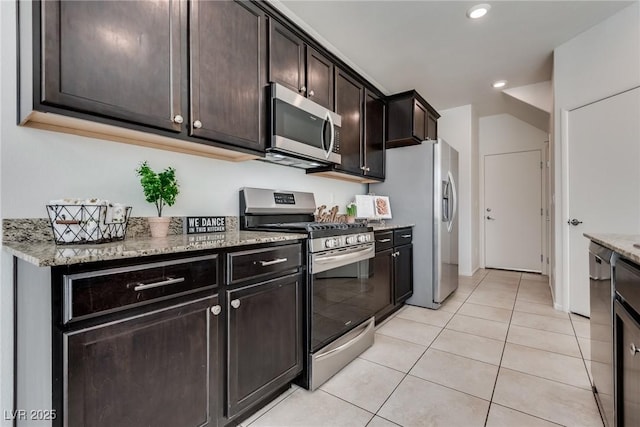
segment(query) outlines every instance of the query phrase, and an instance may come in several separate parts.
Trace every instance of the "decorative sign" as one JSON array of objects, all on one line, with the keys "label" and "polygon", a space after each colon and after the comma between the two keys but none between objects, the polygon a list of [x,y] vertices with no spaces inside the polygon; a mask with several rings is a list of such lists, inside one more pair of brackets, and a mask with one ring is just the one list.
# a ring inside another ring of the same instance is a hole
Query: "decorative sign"
[{"label": "decorative sign", "polygon": [[226,226],[225,217],[200,216],[198,217],[186,217],[184,224],[186,234],[196,234],[207,233],[226,232]]}]

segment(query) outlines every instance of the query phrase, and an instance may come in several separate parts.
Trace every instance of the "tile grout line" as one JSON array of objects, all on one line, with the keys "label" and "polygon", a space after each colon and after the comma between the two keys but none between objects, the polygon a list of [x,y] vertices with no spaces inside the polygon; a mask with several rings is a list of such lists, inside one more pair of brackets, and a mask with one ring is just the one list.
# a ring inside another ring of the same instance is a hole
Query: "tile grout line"
[{"label": "tile grout line", "polygon": [[[395,392],[398,388],[409,375],[409,373],[415,366],[425,354],[431,346],[437,339],[444,330],[446,326],[468,299],[469,297],[481,282],[482,280],[474,286],[474,287],[471,293],[466,297],[461,305],[456,310],[451,317],[445,324],[440,331],[420,355],[416,360],[412,366],[410,367],[396,386],[387,397],[381,405],[376,412],[374,416],[381,416],[377,414],[384,406]],[[398,313],[393,316],[395,318]],[[409,341],[401,340],[407,342]]]},{"label": "tile grout line", "polygon": [[493,404],[493,400],[501,368],[507,341],[515,307],[515,303],[517,300],[517,296],[519,292],[520,287],[520,283],[522,279],[522,273],[520,273],[516,291],[516,296],[514,299],[514,304],[512,309],[510,318],[509,323],[507,329],[507,335],[506,333],[500,360],[498,366],[498,370],[496,374],[496,378],[494,382],[493,389],[491,394],[489,406],[485,419],[484,426],[486,427],[491,409],[491,405]]}]

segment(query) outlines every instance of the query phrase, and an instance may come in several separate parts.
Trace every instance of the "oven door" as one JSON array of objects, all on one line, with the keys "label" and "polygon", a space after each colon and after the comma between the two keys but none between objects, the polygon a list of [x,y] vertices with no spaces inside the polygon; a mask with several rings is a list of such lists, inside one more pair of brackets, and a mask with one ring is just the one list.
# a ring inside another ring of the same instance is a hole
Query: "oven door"
[{"label": "oven door", "polygon": [[323,347],[373,316],[380,307],[388,303],[388,290],[383,287],[376,287],[373,277],[375,271],[374,266],[375,249],[373,242],[355,247],[311,254],[310,288],[311,300],[311,329],[310,352],[314,353]]}]

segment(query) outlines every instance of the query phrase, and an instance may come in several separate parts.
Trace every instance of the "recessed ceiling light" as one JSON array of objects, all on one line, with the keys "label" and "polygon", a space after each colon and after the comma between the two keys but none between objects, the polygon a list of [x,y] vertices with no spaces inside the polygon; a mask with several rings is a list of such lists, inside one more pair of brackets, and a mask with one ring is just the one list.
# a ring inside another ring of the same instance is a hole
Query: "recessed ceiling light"
[{"label": "recessed ceiling light", "polygon": [[505,86],[507,82],[506,80],[501,80],[494,82],[492,86],[494,87],[492,88],[501,88]]},{"label": "recessed ceiling light", "polygon": [[488,4],[478,4],[468,9],[467,13],[467,17],[473,19],[477,19],[482,17],[486,15],[490,9],[492,7]]}]

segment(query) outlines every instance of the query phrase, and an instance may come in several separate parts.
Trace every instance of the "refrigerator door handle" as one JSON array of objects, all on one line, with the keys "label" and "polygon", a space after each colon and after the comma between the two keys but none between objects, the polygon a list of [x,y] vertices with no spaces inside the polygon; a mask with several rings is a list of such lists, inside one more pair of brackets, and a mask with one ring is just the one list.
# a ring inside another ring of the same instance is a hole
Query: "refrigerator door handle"
[{"label": "refrigerator door handle", "polygon": [[453,205],[453,211],[450,218],[449,222],[447,226],[448,231],[451,232],[453,228],[453,223],[457,214],[457,191],[455,182],[453,176],[449,170],[448,175],[450,186],[452,191]]},{"label": "refrigerator door handle", "polygon": [[450,218],[449,203],[450,181],[443,181],[442,196],[442,222],[449,222]]}]

